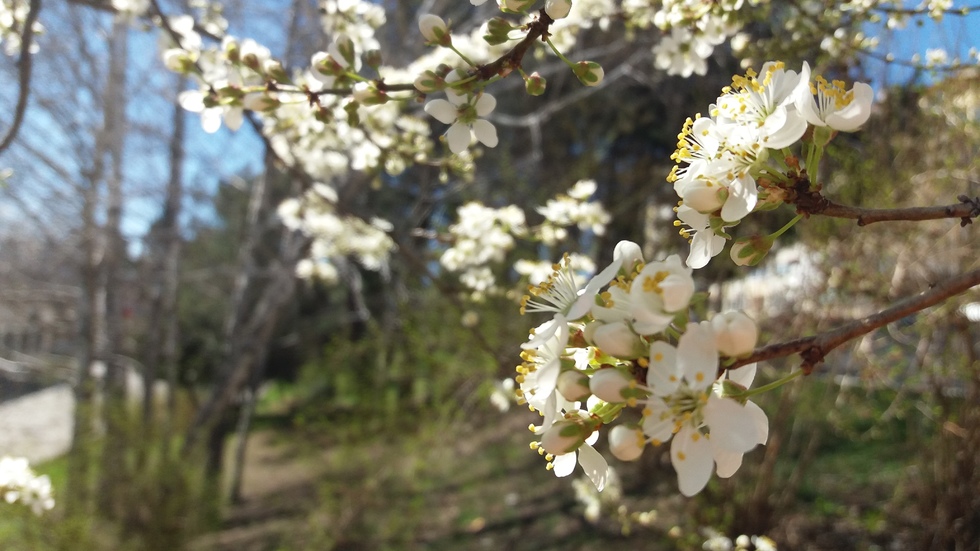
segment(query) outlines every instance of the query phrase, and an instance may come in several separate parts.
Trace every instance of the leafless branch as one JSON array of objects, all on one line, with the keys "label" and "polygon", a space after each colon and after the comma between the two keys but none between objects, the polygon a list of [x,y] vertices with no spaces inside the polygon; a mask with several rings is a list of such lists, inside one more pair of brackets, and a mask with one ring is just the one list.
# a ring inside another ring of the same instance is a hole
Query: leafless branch
[{"label": "leafless branch", "polygon": [[15,109],[13,121],[10,128],[0,143],[0,153],[8,148],[18,133],[25,114],[30,92],[30,84],[32,72],[32,56],[30,52],[33,38],[33,28],[41,8],[41,0],[31,0],[29,10],[24,22],[21,37],[21,50],[18,62],[19,95]]},{"label": "leafless branch", "polygon": [[750,356],[740,359],[724,369],[733,369],[748,364],[788,356],[799,352],[803,360],[801,368],[808,374],[833,350],[844,343],[950,298],[980,284],[980,269],[976,269],[933,285],[930,289],[899,301],[884,310],[866,317],[852,321],[829,331],[816,335],[770,345],[756,349]]},{"label": "leafless branch", "polygon": [[856,220],[859,226],[886,221],[917,221],[959,218],[961,227],[972,223],[972,219],[980,216],[980,197],[971,198],[966,195],[957,196],[960,202],[950,205],[927,207],[914,207],[887,209],[872,209],[842,205],[834,202],[822,195],[819,188],[811,189],[810,183],[805,173],[797,178],[791,189],[787,189],[788,194],[786,202],[796,205],[798,213],[809,215],[815,214],[832,217]]}]

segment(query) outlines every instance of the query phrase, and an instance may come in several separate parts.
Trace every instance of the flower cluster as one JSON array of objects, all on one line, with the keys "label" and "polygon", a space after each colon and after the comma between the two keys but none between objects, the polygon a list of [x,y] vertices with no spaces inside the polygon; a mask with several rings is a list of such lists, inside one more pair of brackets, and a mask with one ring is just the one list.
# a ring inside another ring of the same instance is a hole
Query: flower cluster
[{"label": "flower cluster", "polygon": [[27,459],[5,456],[0,459],[0,494],[5,502],[9,504],[19,503],[30,508],[34,513],[39,515],[53,508],[55,503],[53,497],[51,483],[47,475],[38,476],[31,470]]},{"label": "flower cluster", "polygon": [[594,195],[597,189],[597,183],[593,180],[580,180],[565,194],[561,194],[554,198],[548,200],[544,206],[536,208],[537,212],[545,218],[545,222],[534,232],[545,244],[552,245],[568,237],[566,228],[576,226],[583,231],[588,230],[597,235],[603,235],[611,217],[600,202],[589,201]]},{"label": "flower cluster", "polygon": [[454,241],[452,246],[443,253],[440,259],[441,265],[452,272],[462,272],[461,279],[466,286],[476,292],[483,293],[494,287],[495,281],[493,274],[487,264],[503,262],[506,253],[514,247],[515,241],[514,237],[525,235],[527,231],[524,211],[514,205],[498,209],[488,207],[476,202],[470,202],[457,209],[458,223],[451,225],[449,229]]},{"label": "flower cluster", "polygon": [[[752,211],[776,209],[809,168],[811,179],[824,147],[838,131],[851,132],[860,127],[869,117],[873,94],[870,85],[858,82],[850,90],[840,81],[829,82],[819,75],[811,77],[810,67],[805,62],[800,73],[786,69],[781,62],[767,62],[758,74],[750,70],[744,76],[737,76],[710,108],[710,116],[687,120],[680,134],[677,149],[671,158],[677,163],[668,178],[681,200],[677,212],[681,233],[692,243],[687,265],[699,269],[721,251],[729,235],[725,229],[734,226]],[[755,264],[768,250],[771,240],[743,242],[733,250],[733,259],[740,264]],[[794,160],[788,148],[802,142],[806,161]]]},{"label": "flower cluster", "polygon": [[361,265],[370,270],[380,270],[386,265],[389,254],[394,248],[394,243],[388,233],[393,229],[390,223],[380,218],[373,218],[369,222],[356,216],[338,213],[336,208],[337,192],[327,184],[317,183],[302,198],[291,198],[284,201],[278,206],[278,214],[284,225],[291,229],[301,231],[312,238],[310,257],[300,262],[296,273],[301,277],[315,277],[334,283],[339,276],[332,259],[349,256],[355,257]]},{"label": "flower cluster", "polygon": [[723,358],[735,358],[752,353],[759,333],[753,321],[740,312],[726,312],[702,322],[691,322],[689,311],[695,296],[692,271],[675,255],[660,261],[646,262],[637,244],[626,241],[618,243],[612,264],[582,286],[567,262],[555,265],[551,278],[531,288],[522,301],[521,312],[549,312],[553,317],[533,330],[528,341],[522,345],[522,363],[517,368],[518,396],[545,419],[531,430],[541,438],[531,446],[547,458],[558,477],[571,473],[577,461],[600,490],[606,482],[606,461],[592,448],[601,427],[611,424],[627,406],[642,411],[639,424],[617,424],[607,433],[612,454],[624,461],[638,458],[647,444],[660,445],[671,440],[671,456],[683,495],[693,496],[705,486],[713,470],[721,477],[729,477],[740,467],[743,454],[768,438],[768,421],[764,412],[746,397],[755,372],[754,364],[718,375]]},{"label": "flower cluster", "polygon": [[[534,209],[545,218],[542,224],[529,228],[526,224],[525,213],[519,206],[511,205],[497,209],[474,202],[468,203],[457,209],[458,222],[449,226],[449,235],[452,245],[443,252],[439,262],[447,270],[460,273],[460,282],[473,293],[472,298],[481,299],[484,295],[496,291],[496,279],[490,265],[502,263],[508,252],[514,248],[517,239],[536,240],[550,246],[568,238],[568,228],[574,226],[601,236],[611,216],[599,203],[591,200],[598,186],[594,180],[581,180],[566,192],[548,200],[546,204]],[[539,284],[550,276],[552,269],[550,262],[521,259],[512,266],[518,274],[526,276],[532,284]],[[569,255],[573,271],[591,274],[596,269],[590,258],[582,255]]]}]

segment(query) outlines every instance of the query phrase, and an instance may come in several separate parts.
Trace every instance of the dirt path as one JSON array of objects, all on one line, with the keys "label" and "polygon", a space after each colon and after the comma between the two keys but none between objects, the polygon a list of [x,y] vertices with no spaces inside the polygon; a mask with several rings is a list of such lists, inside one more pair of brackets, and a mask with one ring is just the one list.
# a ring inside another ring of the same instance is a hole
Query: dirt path
[{"label": "dirt path", "polygon": [[198,538],[189,548],[198,551],[263,551],[277,548],[280,540],[304,521],[305,513],[316,499],[316,480],[319,473],[310,458],[300,455],[289,441],[272,431],[265,430],[252,433],[247,444],[242,489],[242,502],[227,505],[221,530]]}]

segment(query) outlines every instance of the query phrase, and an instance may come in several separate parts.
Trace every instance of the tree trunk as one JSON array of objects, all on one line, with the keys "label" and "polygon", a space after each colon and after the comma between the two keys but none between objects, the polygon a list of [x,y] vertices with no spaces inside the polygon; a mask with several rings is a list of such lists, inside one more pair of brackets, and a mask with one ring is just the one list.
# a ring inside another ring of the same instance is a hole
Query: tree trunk
[{"label": "tree trunk", "polygon": [[126,374],[118,357],[121,336],[120,269],[125,250],[120,228],[122,211],[122,157],[124,144],[126,95],[125,82],[128,59],[128,24],[124,18],[118,16],[114,22],[109,47],[109,80],[106,86],[104,108],[104,132],[108,149],[106,153],[111,157],[111,169],[106,178],[107,204],[101,279],[104,302],[104,321],[106,343],[104,352],[105,376],[103,418],[106,434],[102,452],[101,471],[98,497],[101,511],[114,515],[121,503],[119,495],[125,472],[124,454],[127,443],[125,434]]}]

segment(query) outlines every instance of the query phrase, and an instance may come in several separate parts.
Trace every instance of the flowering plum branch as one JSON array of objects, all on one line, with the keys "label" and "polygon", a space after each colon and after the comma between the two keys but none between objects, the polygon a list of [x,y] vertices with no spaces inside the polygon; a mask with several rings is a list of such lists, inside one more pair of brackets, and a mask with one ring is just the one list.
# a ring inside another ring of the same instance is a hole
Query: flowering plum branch
[{"label": "flowering plum branch", "polygon": [[740,358],[723,369],[736,369],[745,365],[800,353],[803,359],[802,368],[807,374],[834,349],[849,341],[929,307],[934,306],[956,295],[964,292],[980,284],[980,270],[974,270],[934,284],[930,289],[897,302],[891,306],[875,314],[849,322],[835,329],[815,335],[769,345],[757,349],[744,358]]}]

